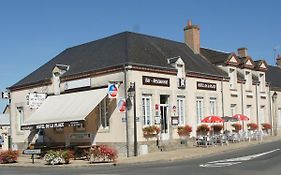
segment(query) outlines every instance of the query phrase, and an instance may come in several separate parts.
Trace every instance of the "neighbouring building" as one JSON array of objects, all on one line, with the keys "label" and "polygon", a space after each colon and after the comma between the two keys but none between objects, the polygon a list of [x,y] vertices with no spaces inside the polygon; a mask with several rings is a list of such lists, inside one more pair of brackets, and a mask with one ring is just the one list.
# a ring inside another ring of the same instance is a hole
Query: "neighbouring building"
[{"label": "neighbouring building", "polygon": [[[192,25],[190,21],[184,29],[184,43],[147,35],[129,32],[125,32],[73,47],[67,49],[9,88],[11,101],[10,105],[12,144],[19,149],[25,149],[31,142],[43,145],[101,144],[103,143],[113,145],[123,154],[132,154],[135,133],[137,137],[137,145],[148,144],[147,139],[143,137],[142,127],[157,124],[161,129],[160,140],[167,143],[180,139],[177,134],[177,126],[188,124],[193,127],[192,137],[196,135],[196,128],[204,117],[211,115],[226,116],[232,116],[240,112],[250,117],[250,122],[256,122],[260,128],[262,123],[274,123],[272,116],[272,94],[276,91],[278,95],[276,110],[280,118],[281,99],[280,94],[281,85],[274,71],[280,72],[280,67],[268,66],[264,60],[254,61],[247,53],[247,48],[239,48],[237,53],[229,53],[200,47],[200,28],[196,25]],[[128,89],[135,84],[135,117],[133,108],[124,112],[120,112],[119,103],[121,99],[128,99]],[[108,83],[113,83],[114,89],[118,89],[118,98],[108,98]],[[134,116],[136,120],[137,133],[134,129]],[[269,77],[266,72],[270,72]]]}]

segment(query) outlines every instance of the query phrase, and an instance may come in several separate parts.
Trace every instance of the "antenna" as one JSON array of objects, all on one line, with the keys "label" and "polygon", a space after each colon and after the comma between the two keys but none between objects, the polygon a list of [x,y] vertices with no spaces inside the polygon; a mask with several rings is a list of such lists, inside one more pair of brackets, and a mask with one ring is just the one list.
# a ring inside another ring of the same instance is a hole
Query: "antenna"
[{"label": "antenna", "polygon": [[274,61],[275,61],[277,54],[277,50],[281,47],[279,46],[280,45],[276,46],[273,48],[274,54]]}]

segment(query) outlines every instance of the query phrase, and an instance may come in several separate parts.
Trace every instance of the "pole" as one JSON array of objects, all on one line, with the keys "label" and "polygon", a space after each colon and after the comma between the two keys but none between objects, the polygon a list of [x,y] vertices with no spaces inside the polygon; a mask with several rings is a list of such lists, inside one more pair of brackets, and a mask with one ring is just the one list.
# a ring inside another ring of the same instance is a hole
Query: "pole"
[{"label": "pole", "polygon": [[277,102],[275,98],[274,104],[275,102],[274,107],[274,121],[275,119],[274,126],[274,135],[277,136]]},{"label": "pole", "polygon": [[134,156],[137,156],[138,154],[138,150],[137,135],[137,123],[136,119],[137,121],[136,116],[136,91],[135,82],[133,82],[133,84],[135,91],[133,98],[134,102],[133,104],[134,112]]},{"label": "pole", "polygon": [[[127,153],[127,157],[131,156],[130,155],[129,144],[129,138],[128,123],[128,114],[126,109],[125,113],[126,125],[126,145],[127,151],[126,149]],[[124,96],[126,100],[127,98],[127,72],[126,65],[124,65]]]}]

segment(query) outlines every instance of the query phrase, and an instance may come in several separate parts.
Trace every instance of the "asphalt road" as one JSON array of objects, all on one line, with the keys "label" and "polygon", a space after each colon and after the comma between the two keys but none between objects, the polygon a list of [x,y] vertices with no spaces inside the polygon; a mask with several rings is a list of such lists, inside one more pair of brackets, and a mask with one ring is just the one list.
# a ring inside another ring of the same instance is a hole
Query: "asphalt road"
[{"label": "asphalt road", "polygon": [[207,156],[195,159],[184,160],[169,162],[158,162],[138,164],[132,164],[112,166],[97,166],[89,168],[85,167],[77,168],[58,168],[54,167],[46,168],[18,168],[0,167],[0,174],[3,175],[77,175],[75,174],[84,175],[104,175],[109,174],[132,175],[183,175],[195,174],[198,175],[262,175],[281,175],[281,141],[276,141],[278,142],[266,143],[235,151],[209,156]]}]

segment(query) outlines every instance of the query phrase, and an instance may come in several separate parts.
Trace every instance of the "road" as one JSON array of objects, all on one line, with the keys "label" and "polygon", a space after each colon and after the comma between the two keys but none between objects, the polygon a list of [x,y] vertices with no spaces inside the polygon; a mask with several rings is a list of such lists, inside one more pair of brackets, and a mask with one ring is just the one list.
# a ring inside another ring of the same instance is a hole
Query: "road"
[{"label": "road", "polygon": [[275,142],[262,144],[226,153],[202,157],[201,158],[167,162],[159,162],[136,164],[132,164],[112,166],[102,166],[74,168],[59,168],[55,167],[45,168],[16,168],[0,167],[0,174],[7,175],[79,175],[104,175],[108,174],[137,175],[187,175],[191,174],[202,175],[262,175],[266,174],[271,175],[280,175],[281,169],[281,141],[277,141]]}]

